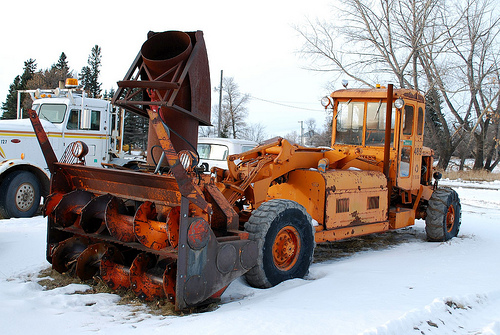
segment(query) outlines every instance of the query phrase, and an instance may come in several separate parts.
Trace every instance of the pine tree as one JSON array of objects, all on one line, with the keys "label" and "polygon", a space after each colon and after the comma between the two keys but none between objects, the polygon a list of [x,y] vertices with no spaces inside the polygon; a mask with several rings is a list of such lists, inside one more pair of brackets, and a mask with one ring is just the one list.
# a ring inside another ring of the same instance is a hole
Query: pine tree
[{"label": "pine tree", "polygon": [[80,80],[82,84],[83,88],[89,92],[89,96],[95,98],[100,96],[101,92],[101,83],[99,83],[99,77],[101,62],[101,48],[96,44],[92,49],[90,55],[88,59],[88,66],[83,67],[80,74]]},{"label": "pine tree", "polygon": [[2,108],[4,111],[0,119],[15,119],[17,115],[17,92],[20,88],[21,77],[18,74],[15,78],[12,84],[10,85],[8,94],[6,100],[2,105]]},{"label": "pine tree", "polygon": [[57,63],[55,64],[54,65],[55,68],[61,71],[66,74],[70,73],[69,72],[69,68],[67,60],[67,57],[64,52],[62,52]]},{"label": "pine tree", "polygon": [[124,136],[124,144],[128,144],[130,149],[133,147],[140,147],[145,150],[147,143],[149,120],[144,117],[134,113],[126,111],[125,113]]},{"label": "pine tree", "polygon": [[24,90],[28,88],[28,83],[33,77],[37,67],[35,59],[29,59],[24,62],[24,70],[21,76],[16,76],[13,82],[9,88],[9,92],[4,103],[2,103],[2,108],[4,111],[0,119],[15,119],[17,116],[17,92],[20,90]]}]

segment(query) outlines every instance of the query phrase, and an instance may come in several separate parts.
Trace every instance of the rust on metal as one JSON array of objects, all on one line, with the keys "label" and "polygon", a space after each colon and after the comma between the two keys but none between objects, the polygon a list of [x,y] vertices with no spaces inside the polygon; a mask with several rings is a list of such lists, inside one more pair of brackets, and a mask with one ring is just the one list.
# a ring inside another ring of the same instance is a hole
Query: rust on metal
[{"label": "rust on metal", "polygon": [[156,220],[157,214],[154,203],[147,201],[140,205],[135,214],[133,224],[134,232],[139,242],[145,246],[156,250],[160,250],[168,246],[167,222],[161,222]]},{"label": "rust on metal", "polygon": [[101,259],[100,266],[100,275],[104,282],[113,290],[126,289],[130,288],[130,279],[129,275],[130,271],[130,267],[125,265],[125,260],[121,252],[120,253],[116,247],[108,247]]},{"label": "rust on metal", "polygon": [[77,259],[80,254],[86,249],[90,242],[88,239],[76,236],[74,236],[60,242],[54,250],[52,256],[52,265],[53,269],[61,273],[67,272],[73,268],[76,264]]},{"label": "rust on metal", "polygon": [[81,213],[80,227],[87,233],[98,233],[102,232],[105,228],[105,212],[109,202],[113,197],[113,196],[109,194],[105,194],[94,198],[90,201],[82,208]]},{"label": "rust on metal", "polygon": [[129,215],[128,216],[128,211],[124,203],[119,199],[114,197],[108,202],[105,214],[105,220],[106,226],[111,235],[119,240],[123,242],[132,242],[136,240],[133,227],[134,217]]},{"label": "rust on metal", "polygon": [[40,145],[41,149],[50,172],[53,173],[53,165],[57,162],[57,158],[54,152],[46,134],[36,112],[36,111],[30,109],[28,112],[28,115],[31,122],[37,138]]},{"label": "rust on metal", "polygon": [[83,280],[87,280],[93,278],[95,274],[99,271],[100,267],[100,262],[104,254],[107,250],[109,246],[107,243],[99,242],[101,243],[97,243],[89,245],[84,251],[80,253],[76,260],[76,274],[79,278]]},{"label": "rust on metal", "polygon": [[145,253],[140,253],[134,260],[130,269],[130,279],[132,291],[141,299],[147,301],[152,301],[167,297],[163,288],[163,274],[165,269],[157,269],[156,259],[152,255]]},{"label": "rust on metal", "polygon": [[197,218],[190,224],[188,229],[187,240],[190,247],[195,250],[199,250],[206,246],[208,242],[210,235],[210,228],[207,222],[201,218]]},{"label": "rust on metal", "polygon": [[178,156],[159,116],[159,115],[152,110],[148,109],[148,112],[159,141],[164,153],[172,174],[173,174],[177,182],[181,194],[187,198],[193,203],[199,207],[208,214],[212,214],[212,210],[210,204],[204,199],[203,194],[200,188],[192,182],[192,180],[187,174],[184,168],[181,164]]},{"label": "rust on metal", "polygon": [[86,204],[92,200],[93,194],[89,192],[80,190],[75,190],[71,192],[64,195],[59,202],[54,210],[55,224],[62,227],[68,227],[73,225],[78,226],[81,218],[81,212],[83,208]]}]

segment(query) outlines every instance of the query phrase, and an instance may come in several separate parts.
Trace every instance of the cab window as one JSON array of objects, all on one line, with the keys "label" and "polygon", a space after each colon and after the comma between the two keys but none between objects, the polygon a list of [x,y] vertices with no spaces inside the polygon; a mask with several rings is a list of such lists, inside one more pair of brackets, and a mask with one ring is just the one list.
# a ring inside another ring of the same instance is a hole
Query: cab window
[{"label": "cab window", "polygon": [[92,110],[91,113],[91,120],[90,129],[84,129],[80,127],[81,123],[80,124],[81,110],[79,109],[74,109],[70,111],[70,112],[67,125],[67,129],[76,130],[100,130],[100,112],[98,111]]},{"label": "cab window", "polygon": [[38,111],[38,115],[40,119],[43,119],[48,121],[52,123],[61,123],[63,122],[67,106],[63,104],[42,104],[39,109]]},{"label": "cab window", "polygon": [[221,160],[226,160],[229,153],[229,150],[227,146],[223,145],[203,143],[199,143],[197,147],[200,159]]},{"label": "cab window", "polygon": [[[385,141],[385,137],[386,109],[386,103],[384,103],[380,102],[368,102],[367,105],[366,126],[365,145],[369,146],[370,145],[376,146],[379,145],[383,145]],[[392,110],[391,125],[391,144],[393,143],[394,137],[395,113],[395,109],[393,106]]]},{"label": "cab window", "polygon": [[412,135],[413,125],[414,111],[414,107],[410,105],[405,105],[404,117],[403,126],[403,135]]},{"label": "cab window", "polygon": [[419,107],[418,112],[418,114],[417,135],[421,135],[423,134],[424,120],[424,112],[422,107]]},{"label": "cab window", "polygon": [[344,144],[361,145],[362,141],[363,120],[364,114],[364,102],[339,102],[336,116],[337,122],[335,142],[338,144]]}]

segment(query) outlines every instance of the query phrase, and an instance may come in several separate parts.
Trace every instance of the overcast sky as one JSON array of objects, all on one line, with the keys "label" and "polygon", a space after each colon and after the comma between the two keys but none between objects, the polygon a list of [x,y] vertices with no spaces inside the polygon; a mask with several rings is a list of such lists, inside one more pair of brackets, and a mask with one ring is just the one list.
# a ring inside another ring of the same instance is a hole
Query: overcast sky
[{"label": "overcast sky", "polygon": [[[255,97],[248,105],[249,114],[248,121],[252,123],[262,122],[269,137],[300,130],[299,120],[316,119],[319,127],[323,124],[325,113],[319,102],[322,96],[330,93],[325,89],[329,76],[302,69],[307,65],[297,52],[304,43],[292,26],[304,24],[308,18],[314,20],[318,17],[336,19],[331,10],[332,0],[286,1],[277,0],[231,1],[127,1],[103,1],[59,2],[53,3],[27,0],[10,2],[0,21],[0,44],[2,48],[0,55],[0,102],[4,102],[10,85],[15,76],[22,74],[24,61],[30,58],[36,59],[39,69],[47,68],[57,61],[61,52],[65,52],[71,69],[78,71],[87,64],[87,59],[93,46],[97,44],[102,48],[101,80],[103,89],[116,88],[116,82],[123,78],[143,43],[149,30],[158,31],[174,30],[189,31],[202,30],[207,44],[212,88],[219,85],[221,69],[225,76],[233,77],[243,93],[248,93]],[[218,104],[218,93],[213,93],[212,105]],[[294,107],[287,107],[262,101],[258,98]],[[341,88],[340,82],[335,84],[336,88]]]}]

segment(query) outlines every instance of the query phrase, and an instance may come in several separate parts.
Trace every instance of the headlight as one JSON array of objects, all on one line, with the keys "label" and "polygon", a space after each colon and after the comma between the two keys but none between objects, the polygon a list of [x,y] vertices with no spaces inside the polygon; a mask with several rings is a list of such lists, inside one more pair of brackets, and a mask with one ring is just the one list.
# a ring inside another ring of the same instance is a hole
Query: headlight
[{"label": "headlight", "polygon": [[394,105],[397,109],[401,109],[404,105],[404,100],[401,98],[399,98],[395,100]]},{"label": "headlight", "polygon": [[327,96],[326,96],[322,98],[321,101],[322,106],[326,108],[327,107],[331,104],[331,101],[329,97]]}]

